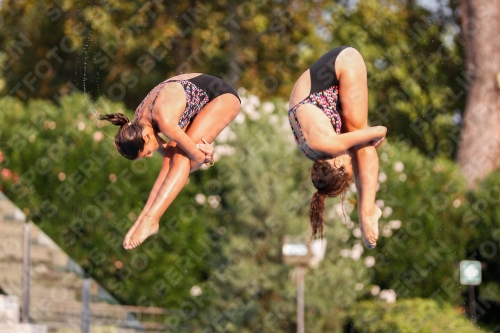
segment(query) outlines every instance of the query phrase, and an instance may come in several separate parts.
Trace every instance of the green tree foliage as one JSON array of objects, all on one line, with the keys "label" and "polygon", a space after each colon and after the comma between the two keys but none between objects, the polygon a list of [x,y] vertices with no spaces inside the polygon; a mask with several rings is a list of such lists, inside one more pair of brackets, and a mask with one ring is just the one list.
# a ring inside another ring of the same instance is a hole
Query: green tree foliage
[{"label": "green tree foliage", "polygon": [[[485,284],[478,288],[485,308],[498,305],[498,207],[498,177],[487,178],[479,191],[468,193],[455,165],[446,158],[454,154],[460,129],[458,117],[464,105],[463,59],[455,0],[441,12],[430,12],[409,1],[325,1],[215,1],[136,1],[76,2],[69,0],[48,2],[26,1],[3,1],[0,10],[0,88],[7,97],[0,100],[0,135],[1,189],[109,291],[121,301],[131,304],[174,307],[180,310],[165,322],[169,327],[194,330],[199,327],[238,332],[295,330],[295,287],[292,268],[281,264],[281,241],[283,234],[308,234],[308,206],[312,192],[308,178],[309,164],[294,147],[281,96],[287,98],[297,77],[321,55],[337,45],[354,45],[364,56],[368,70],[370,121],[389,127],[389,141],[380,150],[381,171],[378,198],[384,215],[380,222],[381,238],[375,250],[363,252],[358,229],[355,194],[350,192],[343,209],[337,198],[327,202],[325,239],[329,242],[324,263],[306,273],[306,315],[308,332],[339,332],[358,300],[376,295],[378,290],[393,290],[398,298],[431,297],[443,303],[461,304],[456,263],[468,256],[486,262]],[[224,155],[212,169],[192,174],[188,185],[162,219],[160,233],[133,252],[124,252],[120,242],[146,199],[160,166],[159,158],[131,162],[118,155],[111,142],[117,128],[98,123],[94,114],[135,107],[155,84],[176,73],[197,71],[219,76],[234,85],[248,88],[242,114],[218,140],[218,155]],[[194,284],[203,290],[200,296],[188,295]],[[261,103],[256,96],[273,97],[273,103]],[[90,95],[74,94],[60,98],[72,90],[83,90]],[[492,324],[491,312],[484,312],[482,321]],[[434,309],[436,304],[416,301],[423,308]],[[381,306],[364,302],[367,309]],[[395,304],[415,304],[405,300]]]},{"label": "green tree foliage", "polygon": [[[113,100],[124,100],[129,107],[134,107],[153,86],[175,73],[200,71],[222,77],[233,84],[241,80],[243,85],[252,87],[264,93],[275,94],[279,81],[275,76],[289,56],[299,57],[296,47],[306,39],[315,43],[313,18],[320,15],[321,1],[314,4],[305,4],[301,1],[292,1],[287,3],[270,1],[243,2],[227,0],[214,2],[200,1],[153,1],[145,2],[141,1],[90,1],[85,3],[69,1],[57,1],[50,3],[32,1],[18,2],[6,2],[1,9],[5,22],[0,37],[3,46],[2,60],[6,88],[4,92],[26,97],[27,93],[38,97],[49,98],[69,80],[80,89],[92,93],[96,96],[104,95]],[[24,85],[15,87],[30,72],[28,80],[34,89]],[[289,73],[286,78],[288,85],[296,78],[296,73]]]},{"label": "green tree foliage", "polygon": [[[160,166],[160,160],[156,158],[131,162],[119,156],[111,144],[116,128],[97,121],[93,113],[88,114],[89,102],[83,95],[77,94],[60,98],[60,107],[46,101],[34,100],[26,105],[13,98],[2,98],[0,107],[16,111],[2,114],[2,131],[0,135],[3,158],[1,166],[16,173],[2,180],[1,185],[5,193],[91,274],[118,299],[130,304],[165,306],[180,309],[164,321],[168,327],[195,331],[197,327],[223,328],[229,331],[287,331],[295,329],[295,285],[292,268],[281,263],[281,240],[284,234],[309,235],[308,208],[312,191],[309,179],[309,163],[295,147],[282,100],[261,103],[258,97],[244,93],[242,113],[217,140],[216,148],[218,160],[215,167],[192,174],[189,183],[162,219],[160,233],[132,252],[127,252],[120,247],[123,236],[144,203]],[[369,299],[379,291],[393,289],[398,299],[410,297],[430,297],[455,304],[461,303],[456,264],[466,256],[466,247],[491,255],[483,242],[488,232],[494,238],[494,200],[497,196],[497,182],[492,180],[490,189],[465,197],[465,181],[460,178],[456,166],[444,158],[430,160],[405,144],[388,141],[379,151],[381,170],[379,178],[378,204],[384,213],[380,223],[381,236],[376,250],[364,252],[357,223],[355,193],[350,192],[343,206],[338,198],[327,200],[325,239],[328,243],[326,257],[318,268],[309,270],[306,275],[306,306],[307,330],[311,332],[339,332],[359,299]],[[91,106],[98,112],[122,109],[122,105],[102,100]],[[496,283],[492,274],[489,287],[483,294],[492,305]],[[493,212],[491,220],[477,220],[483,210]],[[195,284],[202,289],[202,295],[188,294]],[[473,204],[472,215],[467,215],[468,200]],[[482,197],[489,198],[490,207],[482,205]]]},{"label": "green tree foliage", "polygon": [[389,126],[389,137],[406,140],[426,154],[452,156],[458,141],[460,128],[456,117],[464,107],[464,88],[462,47],[455,1],[435,12],[424,9],[411,1],[389,1],[364,0],[353,6],[350,1],[245,1],[220,0],[215,2],[199,1],[94,1],[84,2],[65,1],[43,2],[28,0],[20,2],[4,1],[0,12],[3,24],[0,34],[0,57],[4,87],[3,92],[26,99],[30,96],[50,98],[61,89],[66,90],[74,86],[97,97],[104,96],[115,101],[124,101],[129,108],[134,108],[151,88],[166,78],[181,72],[202,72],[222,77],[231,84],[244,87],[256,95],[264,97],[288,97],[298,76],[324,53],[339,45],[355,46],[366,59],[369,75],[371,121]]},{"label": "green tree foliage", "polygon": [[[97,122],[93,113],[88,115],[89,101],[80,94],[60,98],[61,106],[35,99],[26,106],[13,98],[3,98],[1,108],[17,111],[3,114],[2,123],[13,125],[2,127],[1,138],[4,159],[2,165],[19,175],[16,183],[12,177],[3,181],[2,186],[7,195],[82,265],[119,299],[128,303],[174,307],[191,306],[197,309],[196,315],[173,318],[167,325],[194,324],[187,319],[197,318],[199,325],[255,328],[266,320],[275,329],[290,329],[294,326],[295,290],[290,268],[281,264],[281,239],[284,234],[309,234],[308,208],[312,191],[309,179],[309,162],[300,155],[293,141],[282,100],[261,103],[255,95],[245,95],[241,114],[217,140],[217,154],[222,157],[212,169],[192,174],[188,185],[164,216],[160,233],[135,251],[127,252],[121,248],[121,239],[144,203],[160,166],[159,158],[131,162],[118,155],[111,142],[117,128]],[[379,178],[378,205],[385,211],[380,223],[381,236],[376,250],[363,253],[357,223],[355,193],[350,193],[342,208],[339,198],[327,201],[325,238],[328,242],[326,259],[319,267],[306,274],[306,317],[323,318],[308,322],[309,331],[338,330],[345,317],[345,311],[359,299],[368,297],[373,285],[383,290],[393,289],[398,299],[409,297],[433,297],[457,304],[461,302],[456,263],[466,257],[465,248],[487,250],[481,242],[494,227],[487,219],[471,235],[472,222],[480,221],[466,214],[468,206],[464,182],[454,164],[443,158],[428,160],[415,149],[409,149],[405,143],[388,142],[379,151],[381,170]],[[496,182],[491,182],[491,189],[470,198],[476,216],[483,211],[482,197],[495,198]],[[102,100],[92,106],[99,112],[121,109],[121,105]],[[188,292],[194,284],[201,286],[203,293],[199,298],[191,297]]]},{"label": "green tree foliage", "polygon": [[346,44],[357,48],[363,56],[367,65],[370,96],[369,101],[371,122],[388,126],[388,137],[406,141],[424,153],[430,155],[453,156],[459,140],[460,128],[453,119],[455,113],[464,109],[466,87],[463,71],[463,47],[459,33],[458,16],[454,11],[456,4],[452,2],[449,8],[444,8],[454,14],[432,13],[416,5],[411,1],[385,1],[383,6],[379,1],[360,1],[351,12],[341,5],[334,5],[329,11],[335,14],[321,26],[327,31],[332,31],[333,39],[330,45]]},{"label": "green tree foliage", "polygon": [[433,300],[416,298],[399,301],[391,304],[386,303],[368,302],[361,302],[352,313],[351,319],[353,328],[350,332],[362,332],[379,333],[392,332],[396,333],[415,332],[424,333],[445,332],[468,333],[479,333],[484,331],[476,327],[457,310],[448,305],[439,303]]},{"label": "green tree foliage", "polygon": [[[281,238],[285,233],[308,235],[309,224],[307,214],[311,191],[308,179],[309,164],[294,147],[282,100],[261,104],[256,96],[246,96],[242,114],[218,140],[217,156],[225,156],[211,169],[191,175],[189,183],[162,219],[160,232],[136,250],[127,253],[121,246],[123,236],[146,200],[159,168],[160,160],[155,158],[130,162],[120,156],[111,144],[117,128],[97,121],[94,114],[88,114],[89,102],[82,94],[60,97],[61,106],[45,101],[33,100],[26,105],[13,98],[2,98],[0,108],[17,111],[1,115],[3,125],[0,135],[2,156],[1,167],[18,173],[16,178],[2,179],[1,186],[6,195],[81,265],[119,300],[130,304],[170,307],[180,309],[164,321],[170,327],[218,327],[221,310],[230,331],[253,328],[288,330],[295,325],[295,283],[291,277],[293,268],[283,265],[281,259]],[[306,316],[321,318],[307,323],[310,331],[338,330],[348,308],[367,293],[371,277],[360,257],[360,242],[349,237],[350,233],[333,211],[339,208],[338,204],[327,212],[325,239],[329,242],[326,258],[319,268],[309,271],[306,276]],[[122,109],[122,105],[102,100],[92,105],[96,112]],[[338,256],[343,248],[356,248],[359,254],[353,258]],[[200,297],[189,296],[189,290],[199,284],[203,293]],[[327,319],[333,316],[337,319],[333,322]]]}]

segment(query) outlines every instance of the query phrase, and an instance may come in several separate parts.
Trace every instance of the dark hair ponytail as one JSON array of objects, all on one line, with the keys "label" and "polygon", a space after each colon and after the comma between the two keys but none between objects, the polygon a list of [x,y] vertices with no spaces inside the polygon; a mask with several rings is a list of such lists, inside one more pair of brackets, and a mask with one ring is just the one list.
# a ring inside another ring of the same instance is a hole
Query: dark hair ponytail
[{"label": "dark hair ponytail", "polygon": [[341,196],[342,202],[347,191],[351,183],[352,176],[343,165],[339,167],[332,166],[332,164],[325,160],[316,160],[311,170],[311,180],[314,187],[318,190],[313,195],[310,208],[310,221],[312,229],[312,233],[313,239],[319,233],[321,238],[323,235],[325,200],[326,197],[332,197]]},{"label": "dark hair ponytail", "polygon": [[122,127],[130,122],[129,118],[124,115],[125,114],[120,113],[117,113],[113,114],[108,114],[100,115],[99,118],[101,120],[106,120],[111,122],[113,124]]},{"label": "dark hair ponytail", "polygon": [[325,200],[325,196],[319,193],[320,192],[315,192],[313,195],[310,206],[310,221],[312,229],[312,235],[314,239],[319,232],[322,238],[323,233],[324,220]]},{"label": "dark hair ponytail", "polygon": [[120,128],[115,136],[115,146],[120,153],[120,154],[129,159],[133,160],[137,158],[139,154],[144,148],[145,142],[142,136],[143,127],[140,123],[130,122],[128,117],[121,113],[117,113],[113,114],[106,114],[98,116],[100,120],[106,120],[115,125],[120,126]]}]

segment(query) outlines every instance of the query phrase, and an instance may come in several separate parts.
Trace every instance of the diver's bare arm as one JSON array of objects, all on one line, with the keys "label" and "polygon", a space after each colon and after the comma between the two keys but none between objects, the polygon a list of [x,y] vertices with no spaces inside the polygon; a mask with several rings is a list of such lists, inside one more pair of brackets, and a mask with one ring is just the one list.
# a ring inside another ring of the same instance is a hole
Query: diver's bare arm
[{"label": "diver's bare arm", "polygon": [[382,138],[385,136],[387,129],[382,126],[376,126],[374,127],[367,127],[353,132],[343,133],[338,135],[334,134],[330,136],[319,136],[308,141],[309,146],[315,151],[327,156],[334,157],[346,153],[348,149],[363,145],[369,144]]}]

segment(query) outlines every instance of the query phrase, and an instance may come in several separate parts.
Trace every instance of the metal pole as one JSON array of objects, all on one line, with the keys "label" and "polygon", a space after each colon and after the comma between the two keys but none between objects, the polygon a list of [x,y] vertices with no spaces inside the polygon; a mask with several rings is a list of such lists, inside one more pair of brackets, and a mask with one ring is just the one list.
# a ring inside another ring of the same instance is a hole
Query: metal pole
[{"label": "metal pole", "polygon": [[297,333],[305,333],[304,324],[304,279],[305,267],[301,265],[296,266],[297,282]]},{"label": "metal pole", "polygon": [[469,308],[470,314],[473,324],[477,324],[476,312],[475,301],[475,296],[474,285],[469,285]]},{"label": "metal pole", "polygon": [[30,297],[30,230],[31,226],[30,223],[24,223],[23,228],[23,251],[22,286],[22,323],[29,323]]},{"label": "metal pole", "polygon": [[91,279],[89,278],[85,278],[83,279],[82,290],[82,327],[81,332],[84,333],[89,333],[90,329],[90,305],[91,291],[90,293],[91,287]]}]

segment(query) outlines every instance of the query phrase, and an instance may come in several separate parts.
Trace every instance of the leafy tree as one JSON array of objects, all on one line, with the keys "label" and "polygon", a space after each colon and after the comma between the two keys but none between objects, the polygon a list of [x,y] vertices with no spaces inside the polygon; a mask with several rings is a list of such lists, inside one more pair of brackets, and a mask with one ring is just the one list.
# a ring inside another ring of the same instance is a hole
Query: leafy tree
[{"label": "leafy tree", "polygon": [[[299,155],[292,142],[281,97],[287,97],[297,77],[327,50],[342,44],[353,45],[365,56],[369,74],[371,123],[389,126],[389,141],[380,151],[381,166],[379,204],[384,211],[378,248],[361,256],[354,192],[345,203],[346,218],[338,201],[327,213],[328,254],[320,267],[307,273],[306,315],[308,331],[339,331],[350,307],[360,298],[370,298],[368,291],[393,289],[398,297],[430,297],[460,305],[462,301],[455,263],[475,253],[486,263],[485,284],[479,291],[485,301],[497,307],[497,256],[490,253],[497,244],[496,217],[497,180],[489,177],[480,191],[466,194],[465,181],[447,157],[455,155],[460,129],[460,114],[464,107],[463,47],[459,32],[457,0],[432,13],[410,1],[345,1],[235,2],[168,1],[88,2],[57,1],[51,4],[29,0],[22,2],[3,1],[1,6],[0,61],[3,95],[15,95],[26,103],[8,96],[0,101],[0,112],[1,187],[9,197],[122,302],[179,308],[179,313],[166,320],[166,325],[185,328],[206,327],[230,331],[275,330],[291,331],[294,327],[294,281],[288,277],[292,268],[280,264],[281,237],[286,233],[307,234],[307,212],[310,196],[307,161]],[[233,141],[219,140],[218,154],[231,154],[205,172],[197,172],[164,217],[160,233],[131,254],[121,248],[121,239],[146,199],[159,167],[159,159],[131,162],[120,157],[109,142],[116,130],[97,122],[94,114],[135,107],[153,86],[171,74],[197,70],[223,77],[232,84],[247,87],[252,94],[273,99],[273,104],[259,102],[257,96],[245,95],[244,122],[231,124]],[[189,296],[188,291],[195,285],[203,290],[201,296]],[[61,98],[71,90],[82,90],[94,96],[75,94]],[[488,311],[481,320],[489,325],[494,321]],[[57,100],[55,104],[31,97]]]},{"label": "leafy tree", "polygon": [[[2,98],[0,108],[17,111],[3,114],[1,134],[2,168],[18,174],[18,178],[3,179],[1,185],[5,193],[91,274],[123,302],[149,306],[168,306],[179,311],[165,319],[166,327],[196,330],[200,327],[223,328],[229,331],[291,331],[295,325],[295,283],[291,275],[294,268],[283,265],[281,259],[281,240],[284,234],[309,234],[308,208],[312,192],[308,178],[309,162],[295,149],[282,99],[263,103],[255,96],[244,93],[242,113],[218,139],[216,147],[218,160],[214,168],[191,175],[190,182],[163,218],[161,232],[132,253],[121,248],[122,238],[146,199],[159,167],[159,158],[131,162],[120,157],[110,142],[117,128],[103,127],[87,109],[90,102],[82,95],[76,94],[60,98],[61,107],[45,101],[35,100],[26,105],[13,98]],[[455,264],[476,248],[490,256],[483,242],[488,232],[494,237],[494,223],[480,215],[484,208],[494,218],[494,199],[498,194],[496,182],[491,181],[491,189],[465,196],[465,182],[459,175],[458,168],[445,158],[430,160],[405,144],[389,141],[379,151],[381,170],[379,181],[378,204],[385,211],[380,223],[381,238],[375,250],[363,253],[355,208],[355,195],[351,191],[343,206],[338,199],[330,200],[327,210],[325,238],[328,242],[326,258],[320,266],[306,273],[306,315],[308,332],[339,332],[359,299],[371,299],[380,290],[393,290],[397,298],[430,297],[457,305],[462,302]],[[490,258],[492,279],[482,294],[489,304],[494,304],[496,256]],[[95,112],[121,109],[121,105],[101,99]],[[484,198],[491,198],[486,207],[482,204]],[[483,227],[469,231],[481,221]],[[193,292],[195,285],[203,294]]]},{"label": "leafy tree", "polygon": [[323,1],[306,2],[297,0],[285,2],[267,1],[150,1],[146,3],[138,1],[93,1],[82,3],[69,1],[48,3],[30,0],[23,2],[3,2],[0,12],[3,16],[3,25],[0,35],[2,75],[5,82],[3,92],[25,99],[29,96],[50,98],[59,91],[75,87],[96,97],[105,96],[115,101],[124,101],[129,108],[135,108],[150,89],[166,78],[180,72],[203,72],[222,77],[235,86],[243,86],[257,96],[269,98],[279,96],[287,98],[300,74],[329,49],[344,44],[357,47],[366,59],[369,75],[371,121],[389,126],[389,137],[406,140],[426,154],[448,156],[454,156],[459,136],[459,116],[464,104],[464,91],[462,47],[455,1],[441,11],[433,12],[416,5],[414,1],[384,1],[366,0],[352,6],[351,1]]},{"label": "leafy tree", "polygon": [[[152,87],[175,73],[200,71],[222,77],[232,84],[249,86],[268,94],[275,94],[279,80],[275,77],[289,55],[296,54],[296,46],[307,38],[311,42],[315,42],[313,15],[322,15],[318,10],[310,14],[309,8],[321,8],[322,1],[302,9],[303,1],[294,1],[286,3],[269,1],[247,2],[224,0],[215,2],[197,1],[150,1],[145,4],[141,1],[93,1],[81,3],[71,1],[46,3],[29,0],[23,3],[5,2],[1,9],[4,26],[0,34],[5,92],[26,99],[28,95],[49,98],[61,88],[67,88],[68,81],[81,90],[91,93],[96,97],[102,95],[114,100],[124,100],[129,107],[135,107]],[[286,78],[288,84],[295,79],[290,72]]]},{"label": "leafy tree", "polygon": [[[331,32],[329,45],[350,45],[358,49],[363,56],[367,65],[369,92],[369,113],[371,124],[379,124],[389,127],[388,137],[406,142],[430,157],[437,156],[454,156],[459,139],[459,111],[463,109],[465,95],[462,68],[462,48],[460,36],[456,33],[458,17],[439,15],[416,5],[413,1],[384,1],[384,6],[378,1],[360,1],[352,11],[340,4],[332,5],[329,10],[333,15],[331,19],[320,23],[324,30]],[[451,3],[451,11],[455,5]]]}]

